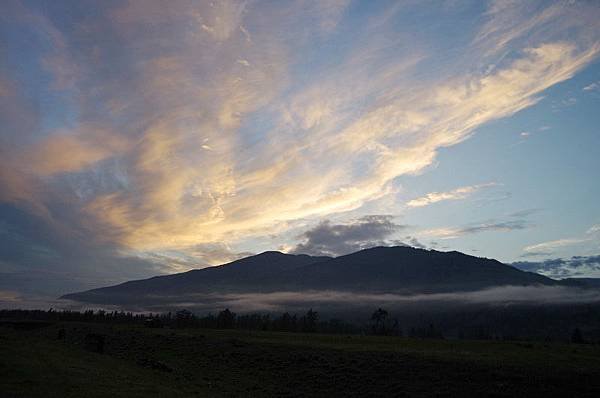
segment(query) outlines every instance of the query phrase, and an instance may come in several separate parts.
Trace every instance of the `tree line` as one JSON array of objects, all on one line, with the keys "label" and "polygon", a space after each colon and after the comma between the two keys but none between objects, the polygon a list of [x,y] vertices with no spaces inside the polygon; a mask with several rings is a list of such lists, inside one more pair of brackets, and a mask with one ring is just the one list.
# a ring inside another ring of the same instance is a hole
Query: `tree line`
[{"label": "tree line", "polygon": [[[321,319],[318,312],[312,309],[300,315],[287,312],[276,314],[261,313],[237,314],[228,309],[200,316],[188,310],[184,309],[175,312],[155,313],[137,313],[121,311],[89,310],[84,311],[60,310],[0,310],[0,324],[20,322],[83,322],[143,325],[152,328],[188,328],[229,329],[309,333],[342,334],[357,334],[391,336],[407,336],[413,338],[441,339],[446,337],[475,340],[547,340],[570,341],[576,343],[598,342],[597,329],[582,328],[577,325],[586,325],[580,318],[575,322],[571,319],[560,328],[554,329],[551,323],[541,321],[547,320],[547,316],[536,319],[543,311],[528,309],[512,309],[510,318],[503,317],[501,312],[491,311],[438,314],[435,323],[421,317],[418,321],[405,314],[401,322],[384,309],[378,308],[365,321],[352,323],[339,319]],[[554,312],[551,318],[556,323],[566,319]],[[540,334],[535,328],[545,327],[545,335]],[[587,315],[585,318],[594,320],[599,318]],[[449,321],[458,322],[458,326]]]},{"label": "tree line", "polygon": [[69,310],[0,310],[0,322],[8,323],[18,321],[69,322],[84,322],[144,325],[150,327],[233,329],[313,333],[330,333],[353,334],[362,332],[358,326],[338,319],[320,320],[318,312],[311,308],[306,313],[299,315],[286,312],[279,315],[254,313],[239,315],[227,309],[221,311],[215,314],[210,313],[204,316],[199,316],[185,309],[174,312],[156,313],[137,313],[121,311],[87,310],[82,312]]},{"label": "tree line", "polygon": [[359,325],[338,319],[332,319],[324,320],[320,319],[319,313],[311,308],[306,313],[299,315],[285,312],[278,315],[257,313],[245,314],[237,314],[228,309],[202,316],[197,315],[187,309],[183,309],[175,312],[155,313],[137,313],[121,311],[87,310],[82,312],[69,310],[0,310],[0,321],[18,320],[23,321],[69,322],[84,322],[144,325],[151,328],[159,328],[164,327],[181,328],[233,329],[311,333],[399,335],[403,334],[396,319],[392,319],[387,312],[381,308],[375,311],[365,325]]}]

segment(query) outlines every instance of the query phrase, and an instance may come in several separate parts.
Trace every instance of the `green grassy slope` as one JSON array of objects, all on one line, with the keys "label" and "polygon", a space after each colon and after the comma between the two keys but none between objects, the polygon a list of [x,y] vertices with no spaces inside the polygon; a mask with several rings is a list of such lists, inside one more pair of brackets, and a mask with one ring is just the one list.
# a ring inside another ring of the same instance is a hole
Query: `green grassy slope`
[{"label": "green grassy slope", "polygon": [[[118,326],[68,323],[54,325],[34,331],[16,331],[0,327],[0,397],[64,397],[243,396],[526,396],[600,396],[600,346],[582,345],[506,342],[420,340],[404,338],[297,334],[285,333],[203,330],[146,329],[135,326]],[[84,338],[89,332],[106,336],[105,353],[99,354],[85,350]],[[56,340],[60,328],[66,331],[66,340]]]}]

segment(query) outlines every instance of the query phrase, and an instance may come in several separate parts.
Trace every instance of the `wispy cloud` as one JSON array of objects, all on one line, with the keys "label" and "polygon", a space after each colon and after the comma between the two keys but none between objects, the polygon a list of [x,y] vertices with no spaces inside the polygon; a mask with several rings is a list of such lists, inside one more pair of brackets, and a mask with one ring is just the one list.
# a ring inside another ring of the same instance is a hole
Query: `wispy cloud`
[{"label": "wispy cloud", "polygon": [[573,97],[570,97],[561,101],[561,104],[566,107],[575,105],[577,103],[577,99]]},{"label": "wispy cloud", "polygon": [[600,90],[600,82],[594,82],[582,88],[583,91],[593,91]]},{"label": "wispy cloud", "polygon": [[566,239],[561,239],[539,243],[537,244],[527,246],[523,248],[524,251],[530,253],[535,253],[535,255],[546,254],[552,253],[555,249],[567,246],[570,246],[581,243],[587,240],[583,238],[564,238]]},{"label": "wispy cloud", "polygon": [[535,256],[548,255],[552,254],[559,249],[567,247],[571,247],[592,242],[600,242],[600,225],[592,225],[582,236],[565,238],[543,242],[527,246],[523,248],[524,256],[528,257]]},{"label": "wispy cloud", "polygon": [[505,215],[504,219],[494,219],[480,222],[476,222],[457,227],[442,227],[423,230],[419,231],[418,236],[431,237],[442,239],[453,239],[465,235],[476,234],[484,232],[506,232],[522,230],[529,228],[533,225],[527,218],[538,211],[540,209],[526,209],[518,211]]},{"label": "wispy cloud", "polygon": [[425,196],[414,199],[407,202],[407,206],[412,207],[421,207],[442,201],[464,199],[479,190],[488,187],[496,186],[498,184],[491,182],[493,183],[480,184],[468,186],[460,187],[450,191],[442,192],[432,192],[425,195]]},{"label": "wispy cloud", "polygon": [[472,224],[461,227],[450,227],[429,229],[420,232],[421,235],[443,239],[450,239],[465,235],[486,232],[507,232],[517,230],[522,230],[527,228],[531,225],[525,220],[508,220],[504,221],[491,221]]},{"label": "wispy cloud", "polygon": [[592,225],[586,232],[586,234],[591,235],[600,234],[600,224],[598,225]]}]

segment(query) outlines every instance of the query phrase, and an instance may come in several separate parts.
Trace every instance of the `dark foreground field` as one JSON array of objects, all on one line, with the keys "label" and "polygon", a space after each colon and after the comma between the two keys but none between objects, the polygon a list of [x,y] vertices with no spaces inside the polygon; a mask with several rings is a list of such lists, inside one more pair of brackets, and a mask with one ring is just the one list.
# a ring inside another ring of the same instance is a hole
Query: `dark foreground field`
[{"label": "dark foreground field", "polygon": [[[591,345],[474,341],[421,340],[392,337],[376,337],[232,331],[151,329],[134,326],[117,326],[83,323],[55,323],[32,330],[19,330],[22,325],[0,326],[0,397],[112,397],[265,396],[568,396],[573,397],[600,396],[600,347]],[[104,347],[98,347],[97,338],[104,338]],[[94,352],[102,348],[103,353]]]}]

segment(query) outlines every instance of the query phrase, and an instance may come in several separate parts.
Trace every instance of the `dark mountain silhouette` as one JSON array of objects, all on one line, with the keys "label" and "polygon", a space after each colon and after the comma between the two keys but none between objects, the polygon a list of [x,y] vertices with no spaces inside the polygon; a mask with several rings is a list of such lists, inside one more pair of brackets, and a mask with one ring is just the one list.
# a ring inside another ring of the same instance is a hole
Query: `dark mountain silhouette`
[{"label": "dark mountain silhouette", "polygon": [[376,247],[336,258],[286,254],[271,251],[241,259],[224,265],[181,273],[128,282],[119,285],[64,295],[60,298],[102,304],[142,303],[155,298],[185,296],[192,294],[291,291],[324,290],[335,290],[359,292],[385,292],[418,293],[471,291],[493,286],[512,285],[554,285],[560,282],[534,273],[522,271],[493,259],[475,257],[454,251],[444,252],[400,246],[396,247]]},{"label": "dark mountain silhouette", "polygon": [[314,263],[329,260],[331,257],[323,257],[303,255],[290,255],[275,251],[268,251],[260,254],[240,259],[227,264],[168,275],[158,276],[147,279],[126,282],[118,285],[90,290],[83,292],[64,295],[60,298],[94,303],[113,304],[136,301],[145,296],[173,296],[197,293],[244,291],[255,291],[264,279]]},{"label": "dark mountain silhouette", "polygon": [[486,287],[504,285],[513,285],[556,284],[554,280],[535,273],[525,272],[504,264],[496,260],[471,256],[456,251],[444,252],[401,246],[397,247],[378,247],[331,259],[323,263],[311,264],[268,279],[266,284],[289,288],[293,290],[310,288],[317,289],[330,289],[360,291],[404,291],[422,293],[478,290]]}]

